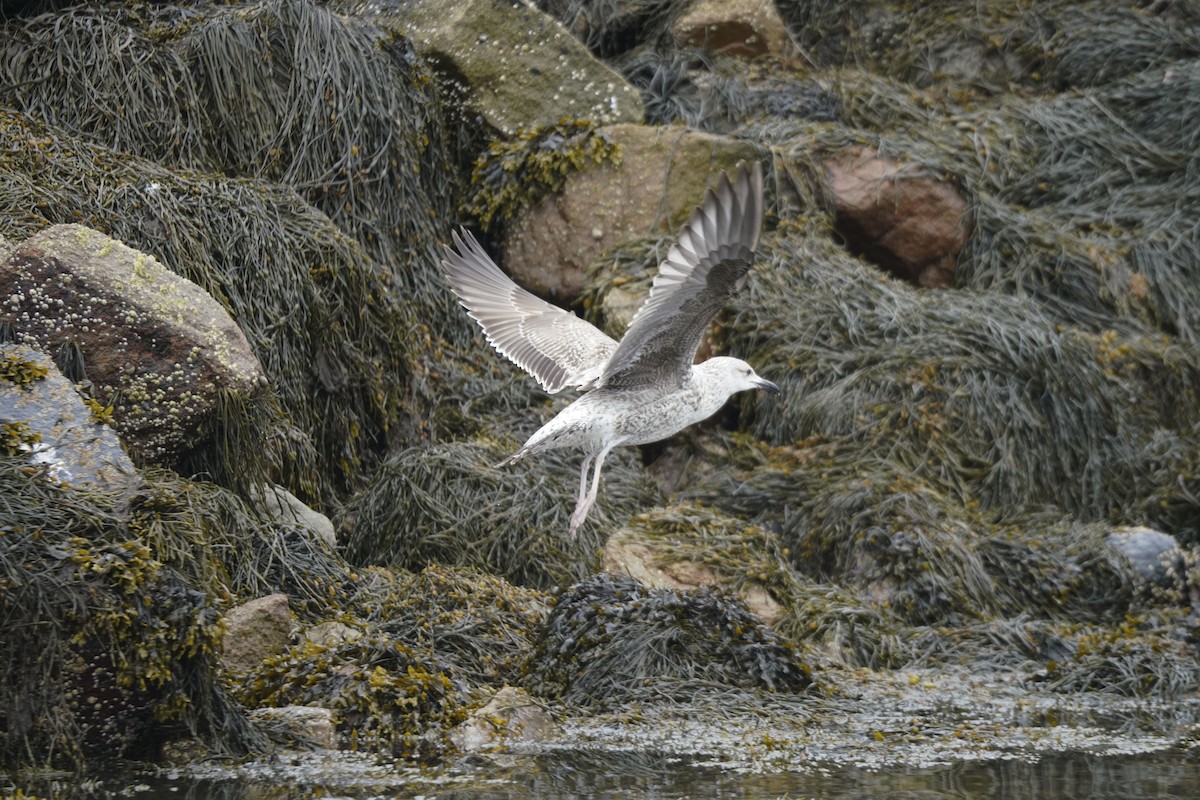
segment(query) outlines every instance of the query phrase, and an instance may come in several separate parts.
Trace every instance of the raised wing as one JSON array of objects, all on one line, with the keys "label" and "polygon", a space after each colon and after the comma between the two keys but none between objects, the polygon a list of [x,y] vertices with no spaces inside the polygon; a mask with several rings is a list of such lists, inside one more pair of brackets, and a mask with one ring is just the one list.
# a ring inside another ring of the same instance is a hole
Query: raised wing
[{"label": "raised wing", "polygon": [[632,320],[617,349],[607,363],[599,381],[599,386],[633,386],[664,383],[683,378],[691,367],[703,335],[717,313],[744,284],[755,254],[763,219],[762,177],[760,164],[755,162],[750,169],[740,162],[733,182],[724,174],[716,190],[709,190],[701,204],[695,209],[659,268],[646,301]]},{"label": "raised wing", "polygon": [[464,229],[453,233],[453,247],[444,246],[445,258],[443,264],[452,287],[468,314],[478,322],[490,344],[500,353],[529,373],[549,392],[555,393],[568,386],[587,387],[595,382],[609,358],[617,348],[617,342],[586,321],[537,297],[519,286],[503,273],[473,236]]}]

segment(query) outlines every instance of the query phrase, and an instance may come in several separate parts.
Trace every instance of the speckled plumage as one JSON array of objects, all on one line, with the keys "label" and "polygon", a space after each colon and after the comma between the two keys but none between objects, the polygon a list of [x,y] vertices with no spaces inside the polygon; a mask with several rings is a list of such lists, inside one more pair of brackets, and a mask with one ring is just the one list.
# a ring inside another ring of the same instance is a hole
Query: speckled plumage
[{"label": "speckled plumage", "polygon": [[[614,446],[643,444],[663,439],[715,413],[733,393],[750,389],[779,390],[742,360],[719,356],[698,364],[693,364],[702,336],[716,314],[744,284],[755,256],[763,215],[761,166],[756,162],[749,168],[740,163],[732,182],[726,174],[691,215],[660,266],[648,296],[619,343],[584,320],[527,292],[506,276],[468,232],[455,233],[443,263],[453,289],[471,317],[479,323],[491,345],[530,374],[550,393],[571,386],[587,391],[535,433],[503,465],[549,449],[575,446],[584,450],[578,503],[571,517],[570,532],[574,538],[596,498],[603,461]],[[587,477],[594,461],[590,490]]]}]

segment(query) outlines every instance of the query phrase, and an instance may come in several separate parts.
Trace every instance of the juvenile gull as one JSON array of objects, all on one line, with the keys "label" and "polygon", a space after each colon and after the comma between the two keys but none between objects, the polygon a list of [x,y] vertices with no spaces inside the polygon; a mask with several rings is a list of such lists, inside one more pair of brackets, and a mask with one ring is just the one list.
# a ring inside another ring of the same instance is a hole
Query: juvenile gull
[{"label": "juvenile gull", "polygon": [[[762,175],[757,161],[749,169],[741,163],[732,182],[723,174],[716,190],[708,190],[700,206],[695,209],[661,264],[647,298],[619,343],[584,320],[529,293],[505,275],[466,229],[453,233],[453,247],[445,246],[444,268],[460,302],[481,327],[492,347],[532,375],[551,394],[573,386],[586,392],[537,431],[498,467],[547,450],[574,446],[584,450],[578,501],[570,520],[570,534],[573,539],[595,501],[604,459],[615,446],[645,444],[661,440],[716,413],[734,393],[751,389],[779,392],[777,385],[757,375],[747,362],[731,357],[715,357],[698,364],[693,363],[703,335],[719,310],[744,284],[755,254],[763,218]],[[589,489],[588,473],[595,464]]]}]

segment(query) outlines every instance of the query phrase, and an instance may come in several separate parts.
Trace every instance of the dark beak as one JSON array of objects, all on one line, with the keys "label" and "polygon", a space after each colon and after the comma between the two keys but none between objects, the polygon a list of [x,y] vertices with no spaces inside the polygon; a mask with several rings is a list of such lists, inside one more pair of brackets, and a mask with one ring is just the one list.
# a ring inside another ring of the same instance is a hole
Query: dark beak
[{"label": "dark beak", "polygon": [[778,385],[766,379],[759,377],[757,383],[757,388],[758,388],[772,394],[777,394],[781,391]]}]

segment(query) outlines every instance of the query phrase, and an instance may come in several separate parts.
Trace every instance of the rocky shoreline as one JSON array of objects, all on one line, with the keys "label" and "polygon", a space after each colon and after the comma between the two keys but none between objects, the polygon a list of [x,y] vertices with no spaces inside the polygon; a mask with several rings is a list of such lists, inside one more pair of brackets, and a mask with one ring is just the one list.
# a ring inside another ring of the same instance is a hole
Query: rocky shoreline
[{"label": "rocky shoreline", "polygon": [[[1200,196],[1200,5],[990,2],[965,15],[953,4],[740,2],[334,3],[267,1],[241,4],[5,4],[0,39],[0,520],[0,770],[15,792],[48,768],[84,775],[136,760],[183,764],[214,755],[251,759],[305,744],[443,766],[468,753],[588,746],[634,747],[680,720],[704,718],[689,755],[757,753],[768,770],[854,753],[857,735],[877,763],[1122,744],[1087,721],[1095,708],[1120,719],[1136,701],[1153,732],[1136,747],[1194,747],[1200,664],[1195,610],[1200,532],[1200,237],[1192,210]],[[453,225],[469,224],[514,280],[620,336],[681,222],[720,173],[741,160],[760,160],[767,178],[767,225],[748,287],[710,329],[703,353],[743,356],[784,390],[770,402],[741,397],[704,426],[610,458],[598,504],[576,542],[566,536],[579,459],[567,452],[502,471],[491,467],[564,404],[491,354],[444,284],[439,257]]]}]

